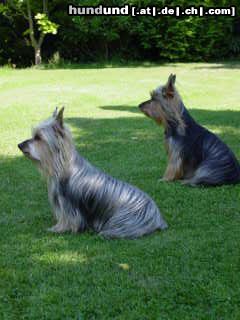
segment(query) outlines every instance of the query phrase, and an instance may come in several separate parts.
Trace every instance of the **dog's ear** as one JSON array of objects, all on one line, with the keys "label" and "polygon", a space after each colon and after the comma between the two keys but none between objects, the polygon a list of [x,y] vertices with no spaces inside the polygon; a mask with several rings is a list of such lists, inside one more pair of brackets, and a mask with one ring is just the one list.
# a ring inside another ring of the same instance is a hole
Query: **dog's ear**
[{"label": "dog's ear", "polygon": [[53,118],[56,118],[58,113],[58,107],[56,107],[52,115]]},{"label": "dog's ear", "polygon": [[62,107],[58,113],[56,117],[56,119],[60,126],[63,127],[63,117],[64,107]]},{"label": "dog's ear", "polygon": [[174,87],[176,79],[176,75],[170,74],[170,75],[167,82],[165,89],[166,95],[168,98],[173,98],[174,94],[175,87]]}]

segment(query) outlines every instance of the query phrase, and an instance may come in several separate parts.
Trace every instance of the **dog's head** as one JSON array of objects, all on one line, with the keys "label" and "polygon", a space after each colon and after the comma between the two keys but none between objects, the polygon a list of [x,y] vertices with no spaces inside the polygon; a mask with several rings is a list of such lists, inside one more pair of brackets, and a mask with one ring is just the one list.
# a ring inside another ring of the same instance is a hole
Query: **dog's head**
[{"label": "dog's head", "polygon": [[171,74],[168,79],[166,84],[158,87],[158,88],[151,92],[151,99],[144,102],[139,105],[140,110],[147,116],[155,120],[158,124],[162,123],[165,127],[169,121],[180,121],[180,117],[181,111],[180,104],[181,100],[179,95],[175,87],[176,75]]},{"label": "dog's head", "polygon": [[37,127],[32,130],[32,137],[29,139],[24,141],[18,145],[19,148],[27,158],[38,164],[39,167],[44,171],[46,171],[50,174],[57,164],[59,168],[64,165],[64,161],[68,158],[70,153],[70,149],[72,146],[72,140],[71,135],[69,131],[65,126],[63,122],[63,117],[64,107],[58,112],[57,107],[51,118],[48,119],[39,124]]}]

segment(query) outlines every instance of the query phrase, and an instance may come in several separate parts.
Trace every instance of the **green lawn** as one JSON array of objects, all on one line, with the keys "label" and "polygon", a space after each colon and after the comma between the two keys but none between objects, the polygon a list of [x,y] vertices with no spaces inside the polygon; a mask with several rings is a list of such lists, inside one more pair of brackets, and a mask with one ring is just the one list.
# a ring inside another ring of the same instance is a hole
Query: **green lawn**
[{"label": "green lawn", "polygon": [[[85,319],[128,319],[178,320],[187,319],[240,319],[240,185],[214,188],[190,188],[179,183],[158,182],[166,167],[166,156],[163,145],[163,130],[138,111],[137,104],[149,98],[149,91],[165,81],[170,73],[177,73],[177,86],[189,111],[199,122],[220,135],[240,159],[240,64],[173,64],[161,66],[146,65],[129,67],[72,69],[40,70],[31,69],[21,70],[0,69],[0,240],[1,244],[0,263],[0,319]],[[56,235],[45,231],[54,223],[48,202],[46,184],[34,166],[17,150],[17,144],[28,137],[33,126],[50,115],[56,105],[65,105],[66,122],[71,127],[78,150],[94,164],[116,177],[132,183],[150,194],[159,206],[169,225],[169,229],[135,241],[125,240],[107,241],[94,234]]]}]

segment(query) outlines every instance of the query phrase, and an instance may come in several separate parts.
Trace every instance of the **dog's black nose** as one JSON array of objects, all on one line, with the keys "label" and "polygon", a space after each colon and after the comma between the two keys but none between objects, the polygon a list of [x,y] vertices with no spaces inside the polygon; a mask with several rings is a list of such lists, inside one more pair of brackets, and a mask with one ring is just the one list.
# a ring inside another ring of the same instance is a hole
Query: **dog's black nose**
[{"label": "dog's black nose", "polygon": [[18,144],[18,148],[22,151],[24,146],[24,142]]}]

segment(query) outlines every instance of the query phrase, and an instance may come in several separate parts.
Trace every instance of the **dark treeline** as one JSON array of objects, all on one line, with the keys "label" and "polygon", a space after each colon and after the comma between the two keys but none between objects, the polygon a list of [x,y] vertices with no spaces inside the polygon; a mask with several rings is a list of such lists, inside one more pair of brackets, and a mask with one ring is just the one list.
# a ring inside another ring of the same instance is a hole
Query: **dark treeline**
[{"label": "dark treeline", "polygon": [[[191,17],[177,18],[170,16],[153,17],[107,16],[85,16],[75,17],[67,15],[67,0],[51,0],[48,4],[48,11],[49,19],[59,25],[57,34],[47,34],[42,45],[42,57],[45,62],[61,59],[77,63],[116,60],[121,61],[129,60],[172,61],[205,61],[229,59],[240,57],[240,18],[238,14],[240,7],[239,0],[230,1],[224,0],[192,0],[191,5],[218,6],[226,6],[235,5],[237,9],[237,17],[222,16],[210,17]],[[17,12],[17,7],[11,7],[11,11],[5,12],[0,10],[0,65],[10,63],[19,66],[28,66],[34,63],[34,52],[29,42],[28,35],[28,24],[21,12]],[[151,5],[162,7],[166,5],[188,7],[190,4],[187,0],[169,1],[160,0],[156,1],[146,0],[140,1],[136,0],[120,1],[111,0],[103,1],[75,1],[68,2],[78,5],[97,5],[102,3],[114,6],[127,4],[144,7]],[[33,14],[38,14],[37,0],[31,0]]]}]

